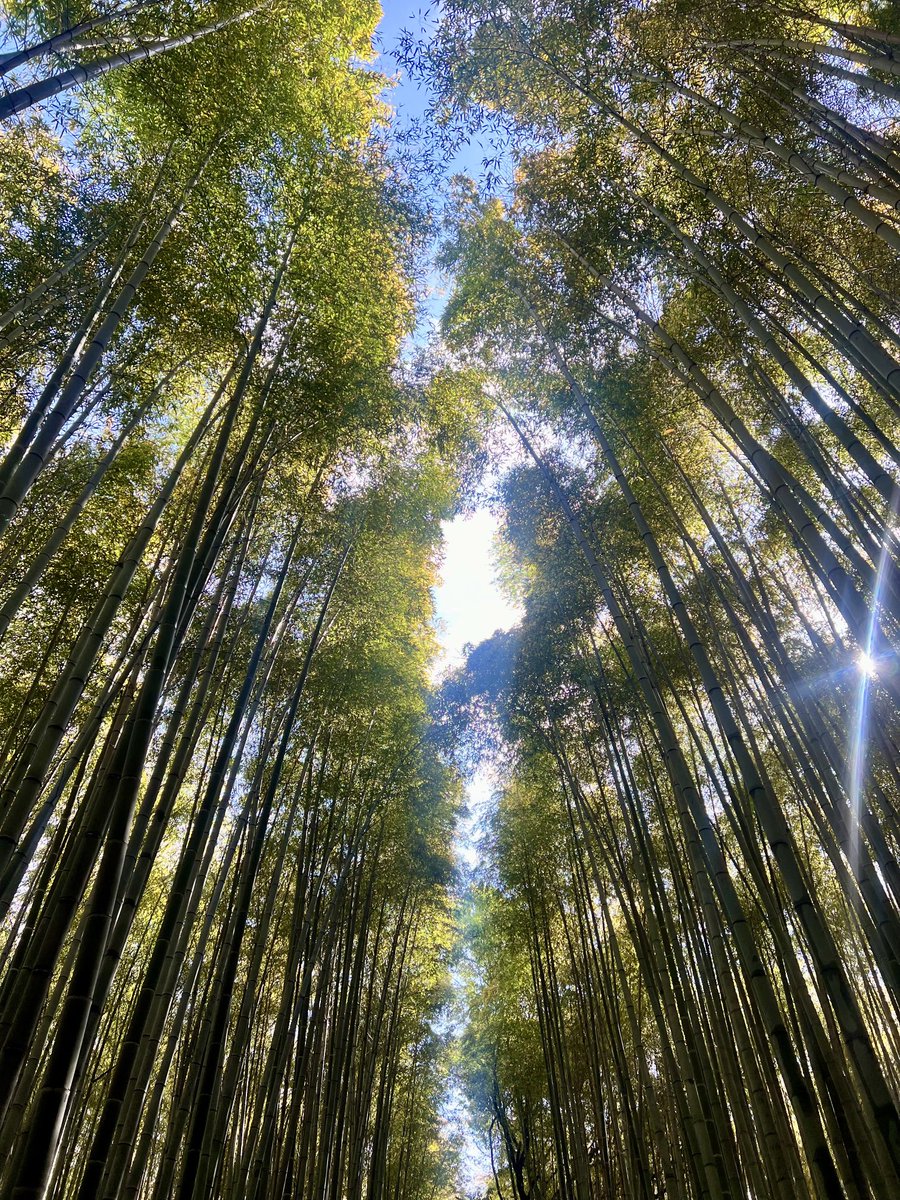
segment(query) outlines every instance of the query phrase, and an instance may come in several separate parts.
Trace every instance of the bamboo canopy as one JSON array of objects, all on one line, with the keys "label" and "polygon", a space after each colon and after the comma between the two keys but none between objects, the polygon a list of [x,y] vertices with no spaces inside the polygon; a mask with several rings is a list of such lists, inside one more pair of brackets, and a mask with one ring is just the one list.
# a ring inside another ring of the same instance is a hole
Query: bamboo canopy
[{"label": "bamboo canopy", "polygon": [[[221,0],[28,3],[7,6],[0,107],[0,1196],[31,1200],[882,1200],[900,1193],[900,20],[886,0],[803,4],[668,0],[446,0],[400,38],[396,59],[423,91],[419,120],[404,125],[376,56],[377,3],[271,0],[247,9]],[[435,609],[447,522],[491,511],[496,575],[519,620],[447,662]],[[479,172],[470,147],[492,147]]]}]

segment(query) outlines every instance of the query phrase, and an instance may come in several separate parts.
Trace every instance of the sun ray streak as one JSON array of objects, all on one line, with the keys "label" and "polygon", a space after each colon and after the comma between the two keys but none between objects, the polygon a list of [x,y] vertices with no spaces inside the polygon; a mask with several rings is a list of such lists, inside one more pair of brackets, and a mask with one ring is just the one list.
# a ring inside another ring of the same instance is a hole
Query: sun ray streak
[{"label": "sun ray streak", "polygon": [[[848,771],[848,790],[851,814],[851,823],[849,844],[850,866],[856,875],[859,864],[860,826],[865,780],[870,702],[873,681],[877,678],[880,660],[876,643],[882,594],[888,570],[892,564],[890,549],[891,534],[889,528],[882,545],[864,645],[856,658],[857,680]],[[895,520],[900,497],[900,488],[896,488],[889,526]]]}]

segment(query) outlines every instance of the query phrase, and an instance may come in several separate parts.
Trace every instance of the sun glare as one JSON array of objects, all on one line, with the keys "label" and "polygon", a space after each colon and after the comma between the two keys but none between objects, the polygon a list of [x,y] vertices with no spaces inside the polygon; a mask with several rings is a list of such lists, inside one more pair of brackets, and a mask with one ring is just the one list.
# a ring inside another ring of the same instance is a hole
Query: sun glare
[{"label": "sun glare", "polygon": [[877,669],[877,661],[868,651],[862,650],[857,657],[857,668],[862,675],[871,678],[875,676]]}]

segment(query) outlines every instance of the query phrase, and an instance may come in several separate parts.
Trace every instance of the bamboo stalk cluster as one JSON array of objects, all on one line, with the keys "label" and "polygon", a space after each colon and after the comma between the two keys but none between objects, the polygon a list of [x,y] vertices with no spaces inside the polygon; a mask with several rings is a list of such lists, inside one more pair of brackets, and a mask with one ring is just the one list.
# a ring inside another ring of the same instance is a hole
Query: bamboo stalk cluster
[{"label": "bamboo stalk cluster", "polygon": [[472,907],[474,961],[466,1068],[473,1103],[487,1125],[498,1197],[885,1197],[900,1189],[898,1038],[897,713],[898,223],[896,34],[889,14],[762,5],[523,4],[451,3],[431,44],[410,61],[436,78],[444,122],[477,114],[505,134],[514,179],[504,202],[461,182],[444,260],[456,275],[444,332],[466,369],[478,375],[527,456],[504,484],[506,548],[527,609],[521,632],[478,649],[446,694],[472,738],[486,720],[503,745],[503,789]]},{"label": "bamboo stalk cluster", "polygon": [[[445,1038],[435,1027],[447,987],[451,823],[457,785],[428,739],[425,707],[434,557],[456,486],[452,456],[437,452],[441,416],[411,402],[394,368],[411,313],[408,254],[417,216],[372,136],[379,84],[355,60],[371,38],[372,15],[363,4],[332,15],[288,5],[236,42],[227,40],[254,15],[136,5],[94,14],[5,60],[20,82],[0,105],[4,134],[3,420],[7,443],[1,466],[0,761],[0,1193],[11,1196],[433,1197],[448,1179],[447,1155],[437,1141]],[[87,33],[144,46],[38,78],[59,60],[83,57]],[[97,84],[56,109],[37,103],[92,79]],[[74,112],[74,128],[59,136],[53,120]],[[8,184],[12,170],[25,173],[27,197]],[[232,109],[227,88],[243,89],[241,108]]]}]

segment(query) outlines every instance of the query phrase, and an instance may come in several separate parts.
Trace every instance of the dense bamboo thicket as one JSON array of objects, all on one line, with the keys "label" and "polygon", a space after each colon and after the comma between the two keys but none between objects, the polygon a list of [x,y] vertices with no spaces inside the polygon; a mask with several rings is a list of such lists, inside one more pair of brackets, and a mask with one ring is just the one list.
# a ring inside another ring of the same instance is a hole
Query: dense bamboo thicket
[{"label": "dense bamboo thicket", "polygon": [[[432,644],[429,589],[441,528],[455,496],[453,424],[396,375],[397,349],[413,318],[409,271],[420,219],[377,138],[383,81],[367,67],[375,6],[266,5],[244,13],[210,5],[140,5],[15,10],[12,27],[24,51],[2,62],[9,84],[3,125],[2,411],[8,445],[2,463],[2,821],[0,861],[4,942],[0,1005],[0,1191],[5,1196],[434,1197],[447,1171],[437,1138],[442,1039],[434,1024],[447,985],[449,841],[457,786],[429,743],[425,698]],[[33,105],[88,81],[54,106]]]},{"label": "dense bamboo thicket", "polygon": [[[416,285],[431,227],[422,182],[400,169],[372,50],[376,3],[137,1],[9,4],[0,115],[0,1196],[39,1199],[451,1200],[463,1187],[447,1095],[461,1080],[488,1169],[477,1200],[879,1200],[900,1194],[900,450],[900,17],[889,2],[732,3],[727,0],[447,0],[403,53],[432,91],[431,161],[458,137],[486,128],[498,149],[483,181],[446,181],[441,265],[452,282],[441,334],[413,364]],[[443,521],[468,502],[491,446],[501,577],[525,613],[519,626],[483,643],[429,696],[436,637],[430,618]],[[498,784],[477,869],[460,885],[452,854],[464,766],[488,761]]]},{"label": "dense bamboo thicket", "polygon": [[900,1193],[900,876],[898,872],[898,490],[900,170],[900,36],[891,5],[489,2],[448,4],[433,44],[418,53],[449,119],[490,122],[505,135],[516,178],[502,200],[459,181],[446,261],[455,274],[444,330],[463,367],[479,376],[525,456],[503,485],[507,574],[516,580],[527,614],[520,630],[478,648],[447,691],[448,710],[502,749],[500,803],[492,824],[489,861],[472,902],[472,1018],[465,1057],[474,1099],[489,1129],[499,1197],[885,1197]]}]

